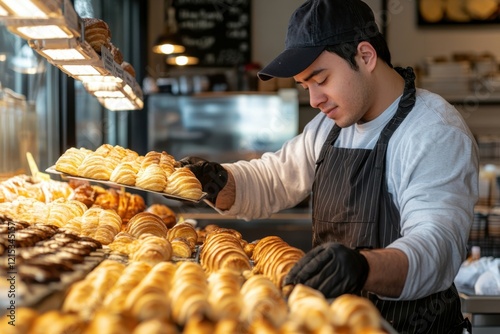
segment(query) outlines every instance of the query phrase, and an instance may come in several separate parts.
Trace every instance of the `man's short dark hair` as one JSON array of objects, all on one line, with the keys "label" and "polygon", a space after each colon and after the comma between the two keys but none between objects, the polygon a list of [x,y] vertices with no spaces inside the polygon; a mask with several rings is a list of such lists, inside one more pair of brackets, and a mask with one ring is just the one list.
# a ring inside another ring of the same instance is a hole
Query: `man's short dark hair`
[{"label": "man's short dark hair", "polygon": [[[342,43],[341,44],[330,46],[325,47],[325,50],[336,54],[347,61],[353,70],[358,70],[359,68],[355,61],[355,57],[357,52],[357,46],[362,41],[356,41],[352,42]],[[385,39],[382,35],[378,34],[363,41],[367,41],[373,46],[377,53],[378,58],[384,61],[391,67],[393,67],[391,60],[391,55],[387,43]]]}]

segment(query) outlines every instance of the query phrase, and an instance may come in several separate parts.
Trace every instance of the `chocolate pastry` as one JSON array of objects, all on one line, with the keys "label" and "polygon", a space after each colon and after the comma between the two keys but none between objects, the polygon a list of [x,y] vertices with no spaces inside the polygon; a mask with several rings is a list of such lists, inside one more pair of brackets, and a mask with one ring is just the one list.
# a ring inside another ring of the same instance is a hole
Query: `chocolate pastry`
[{"label": "chocolate pastry", "polygon": [[63,251],[77,255],[84,256],[85,256],[89,255],[92,250],[89,248],[75,247],[71,246],[74,244],[68,244],[61,248],[60,247],[60,251]]},{"label": "chocolate pastry", "polygon": [[52,254],[54,251],[54,249],[49,247],[43,246],[39,246],[41,247],[35,246],[37,247],[31,247],[24,249],[20,250],[19,257],[20,258],[26,260],[42,255],[48,254]]},{"label": "chocolate pastry", "polygon": [[20,276],[22,281],[26,283],[44,283],[60,281],[60,276],[58,271],[53,267],[49,265],[28,265],[26,264],[18,267],[18,273]]},{"label": "chocolate pastry", "polygon": [[55,255],[63,259],[69,260],[70,261],[75,264],[76,263],[80,263],[84,262],[85,258],[85,257],[80,255],[71,253],[67,251],[58,251]]},{"label": "chocolate pastry", "polygon": [[60,257],[55,254],[48,254],[46,255],[42,255],[31,259],[24,264],[25,265],[48,266],[55,268],[58,271],[68,272],[73,271],[73,266],[72,262],[67,260]]}]

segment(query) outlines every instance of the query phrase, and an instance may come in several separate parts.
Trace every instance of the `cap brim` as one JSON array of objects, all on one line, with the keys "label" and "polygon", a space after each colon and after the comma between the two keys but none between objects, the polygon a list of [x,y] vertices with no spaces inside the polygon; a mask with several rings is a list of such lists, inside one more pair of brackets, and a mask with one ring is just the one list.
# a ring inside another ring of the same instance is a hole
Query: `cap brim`
[{"label": "cap brim", "polygon": [[286,49],[258,73],[258,76],[261,80],[266,81],[275,77],[280,78],[287,78],[295,76],[307,68],[321,53],[324,50],[325,46],[319,46],[315,47]]}]

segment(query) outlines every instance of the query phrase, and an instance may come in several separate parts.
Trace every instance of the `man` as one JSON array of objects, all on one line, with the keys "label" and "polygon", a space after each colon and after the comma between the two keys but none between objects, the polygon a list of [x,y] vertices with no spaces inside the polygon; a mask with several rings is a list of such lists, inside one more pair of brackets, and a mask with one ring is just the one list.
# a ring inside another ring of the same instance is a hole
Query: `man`
[{"label": "man", "polygon": [[289,22],[285,50],[258,74],[261,80],[267,80],[273,77],[293,77],[297,83],[309,91],[311,106],[321,111],[305,128],[301,134],[286,143],[278,152],[265,154],[259,159],[222,165],[190,158],[184,161],[195,173],[218,208],[244,219],[264,218],[275,212],[295,205],[312,193],[313,248],[288,274],[284,284],[303,283],[319,290],[329,299],[345,293],[359,293],[373,301],[387,320],[401,333],[460,333],[471,324],[461,315],[460,300],[452,281],[466,255],[466,245],[478,191],[478,153],[474,138],[456,109],[439,96],[415,87],[413,69],[393,68],[387,46],[375,23],[372,11],[361,0],[308,0],[294,12]]}]

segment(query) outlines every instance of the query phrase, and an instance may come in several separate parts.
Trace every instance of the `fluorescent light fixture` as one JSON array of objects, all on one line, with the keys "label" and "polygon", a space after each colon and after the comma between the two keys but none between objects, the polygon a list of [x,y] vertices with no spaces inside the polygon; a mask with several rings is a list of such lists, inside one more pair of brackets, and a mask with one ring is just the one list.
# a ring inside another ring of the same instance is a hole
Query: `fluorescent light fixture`
[{"label": "fluorescent light fixture", "polygon": [[82,81],[84,83],[115,83],[115,84],[123,82],[123,79],[114,76],[108,75],[104,76],[82,76],[78,77],[78,80]]},{"label": "fluorescent light fixture", "polygon": [[90,65],[60,65],[61,68],[72,76],[89,75],[99,75],[101,74],[94,66]]},{"label": "fluorescent light fixture", "polygon": [[194,57],[186,56],[176,56],[174,57],[170,57],[166,59],[167,64],[172,65],[184,66],[187,65],[194,65],[198,63],[199,62],[198,58]]},{"label": "fluorescent light fixture", "polygon": [[38,1],[36,5],[32,0],[1,0],[4,6],[10,9],[15,15],[20,17],[41,18],[48,18],[48,13],[46,8],[42,9],[39,5]]},{"label": "fluorescent light fixture", "polygon": [[106,82],[91,81],[87,82],[82,82],[87,91],[91,92],[102,91],[116,91],[118,88],[119,83],[115,82]]},{"label": "fluorescent light fixture", "polygon": [[99,90],[101,91],[97,91],[93,92],[93,95],[97,97],[110,98],[125,98],[125,95],[119,90],[114,90],[110,91],[106,90]]},{"label": "fluorescent light fixture", "polygon": [[131,101],[127,98],[103,98],[99,99],[102,105],[106,108],[110,110],[116,111],[121,110],[133,110],[137,109],[137,106]]},{"label": "fluorescent light fixture", "polygon": [[51,39],[66,38],[70,38],[74,37],[73,33],[64,27],[62,27],[55,25],[40,25],[36,26],[29,26],[9,27],[13,32],[19,35],[25,39]]},{"label": "fluorescent light fixture", "polygon": [[47,57],[53,60],[80,60],[87,59],[87,57],[80,51],[76,49],[52,49],[50,50],[45,50],[39,51],[42,53]]}]

